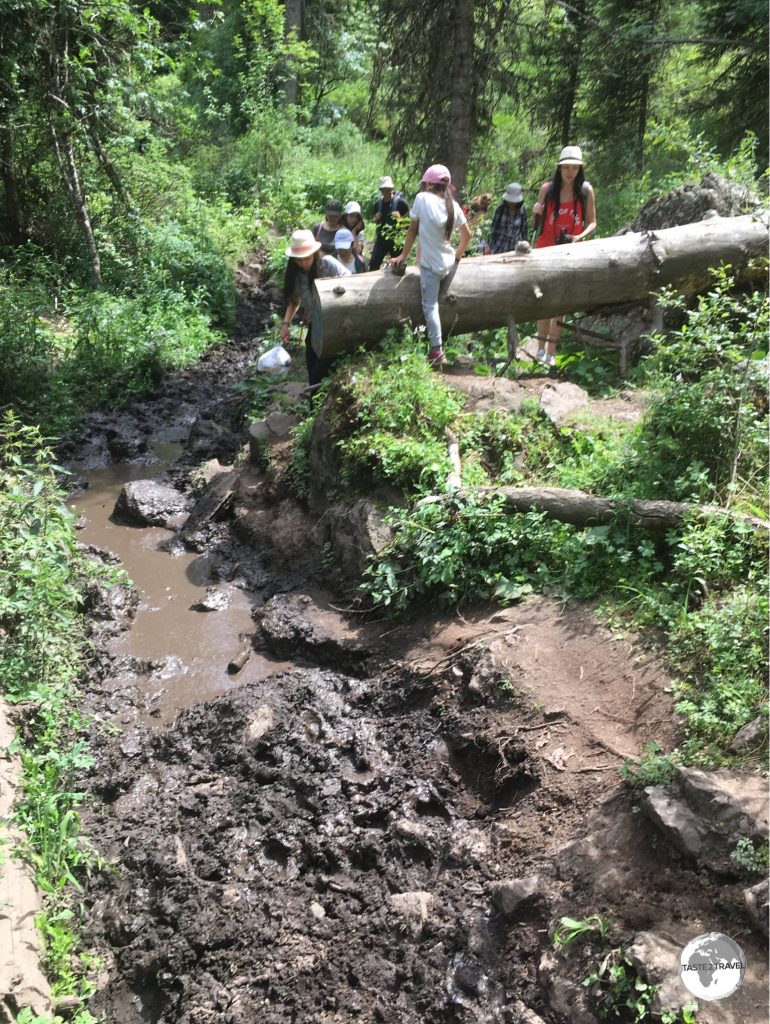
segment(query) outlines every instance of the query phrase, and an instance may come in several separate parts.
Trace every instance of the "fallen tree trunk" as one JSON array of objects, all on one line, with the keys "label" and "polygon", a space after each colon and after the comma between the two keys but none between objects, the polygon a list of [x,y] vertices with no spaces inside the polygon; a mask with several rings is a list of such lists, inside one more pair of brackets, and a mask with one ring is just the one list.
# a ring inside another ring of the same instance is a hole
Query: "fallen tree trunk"
[{"label": "fallen tree trunk", "polygon": [[[514,253],[463,259],[442,285],[439,310],[445,335],[500,327],[514,321],[533,320],[570,312],[581,312],[629,301],[644,301],[668,284],[687,294],[708,287],[711,268],[727,263],[751,278],[766,276],[761,257],[767,257],[768,222],[752,215],[733,218],[714,217],[695,224],[646,233],[633,233],[572,245],[556,246],[523,254]],[[411,266],[403,276],[378,272],[315,281],[312,315],[312,343],[317,353],[327,358],[382,339],[388,330],[404,322],[422,323],[419,270]]]},{"label": "fallen tree trunk", "polygon": [[695,514],[707,517],[719,515],[750,525],[754,530],[768,532],[770,523],[755,516],[738,514],[717,506],[704,506],[680,502],[639,499],[612,499],[597,497],[576,489],[540,488],[478,487],[471,491],[456,491],[452,494],[427,496],[417,503],[417,507],[479,494],[503,497],[513,512],[522,513],[533,511],[542,512],[551,518],[582,527],[604,525],[626,516],[630,524],[651,531],[664,531],[681,526],[685,519]]}]

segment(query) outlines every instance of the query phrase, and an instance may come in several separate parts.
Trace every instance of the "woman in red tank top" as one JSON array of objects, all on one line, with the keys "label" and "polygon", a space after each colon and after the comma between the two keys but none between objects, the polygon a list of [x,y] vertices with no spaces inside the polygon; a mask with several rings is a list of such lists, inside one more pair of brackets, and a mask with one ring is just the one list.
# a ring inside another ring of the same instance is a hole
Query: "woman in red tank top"
[{"label": "woman in red tank top", "polygon": [[[554,178],[543,183],[533,208],[533,224],[542,223],[542,232],[534,247],[541,248],[559,244],[570,244],[583,241],[596,230],[596,211],[594,189],[584,178],[582,152],[578,146],[567,146],[562,149]],[[537,321],[538,347],[536,358],[543,361],[548,365],[553,365],[557,344],[561,334],[564,313],[554,318]]]}]

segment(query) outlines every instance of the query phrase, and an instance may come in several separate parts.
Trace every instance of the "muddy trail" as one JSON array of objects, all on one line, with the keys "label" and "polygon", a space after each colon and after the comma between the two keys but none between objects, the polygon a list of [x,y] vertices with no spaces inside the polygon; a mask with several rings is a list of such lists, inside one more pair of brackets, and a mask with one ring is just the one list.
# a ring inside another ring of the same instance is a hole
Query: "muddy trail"
[{"label": "muddy trail", "polygon": [[[105,864],[85,881],[86,939],[103,964],[90,1010],[110,1024],[341,1024],[354,1021],[423,1024],[591,1024],[599,1020],[596,1000],[581,983],[607,949],[589,938],[557,951],[552,936],[559,917],[598,914],[611,921],[613,943],[633,950],[637,971],[661,987],[661,1006],[675,1008],[688,1000],[670,956],[702,932],[723,931],[741,944],[749,963],[743,985],[730,999],[703,1005],[698,1021],[754,1024],[767,1019],[766,938],[746,908],[746,883],[728,857],[735,835],[766,831],[766,789],[761,781],[722,773],[685,772],[665,793],[669,815],[654,796],[638,801],[623,787],[618,768],[653,739],[671,746],[677,732],[668,677],[634,638],[613,633],[584,606],[537,597],[513,608],[480,607],[452,614],[425,608],[407,622],[359,621],[340,612],[339,569],[322,556],[330,517],[300,506],[276,487],[276,469],[237,459],[245,441],[234,384],[248,372],[271,300],[247,266],[237,337],[188,372],[173,375],[118,415],[96,414],[63,452],[77,479],[72,501],[82,515],[80,536],[94,558],[125,566],[136,587],[94,585],[88,597],[93,654],[83,694],[95,763],[80,782],[89,795],[84,826]],[[132,482],[153,487],[154,514],[113,511],[122,487]],[[281,388],[278,409],[302,411],[301,384]],[[696,815],[701,843],[684,834]],[[239,651],[249,656],[240,667],[227,665]]]}]

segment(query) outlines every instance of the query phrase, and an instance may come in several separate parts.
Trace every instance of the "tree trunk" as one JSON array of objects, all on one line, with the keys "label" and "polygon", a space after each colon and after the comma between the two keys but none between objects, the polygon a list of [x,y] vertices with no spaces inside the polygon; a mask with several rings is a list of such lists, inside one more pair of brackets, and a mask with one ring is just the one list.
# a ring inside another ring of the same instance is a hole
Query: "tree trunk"
[{"label": "tree trunk", "polygon": [[103,147],[98,135],[98,125],[92,124],[86,133],[86,137],[104,172],[111,184],[116,194],[127,210],[134,212],[134,206],[131,196],[125,187],[114,163]]},{"label": "tree trunk", "polygon": [[9,239],[13,245],[21,244],[25,239],[26,235],[27,219],[23,209],[17,180],[13,129],[10,123],[4,123],[0,129],[0,174],[3,184],[5,219]]},{"label": "tree trunk", "polygon": [[[285,0],[284,21],[284,37],[287,41],[293,37],[297,39],[301,38],[303,19],[303,0]],[[296,105],[298,98],[298,78],[292,69],[283,86],[283,99],[284,105]]]},{"label": "tree trunk", "polygon": [[561,134],[562,147],[570,144],[572,135],[572,120],[577,97],[580,68],[583,44],[586,32],[584,15],[584,0],[576,0],[574,10],[567,10],[566,14],[567,20],[574,27],[575,35],[575,43],[574,48],[566,58],[569,71],[567,86],[562,107],[561,120],[562,125]]},{"label": "tree trunk", "polygon": [[448,143],[447,165],[452,176],[452,182],[459,190],[463,190],[466,180],[470,153],[472,132],[474,84],[473,54],[474,46],[474,0],[454,0],[453,15],[453,50],[446,69],[446,77],[451,91],[447,139]]},{"label": "tree trunk", "polygon": [[91,222],[86,199],[82,185],[71,138],[66,131],[60,131],[52,118],[50,124],[51,133],[60,168],[74,208],[76,218],[87,247],[89,254],[92,283],[97,288],[101,287],[101,274],[100,257]]},{"label": "tree trunk", "polygon": [[[578,244],[549,247],[521,255],[517,253],[463,259],[441,286],[440,312],[444,335],[497,328],[509,323],[542,319],[573,311],[583,312],[631,301],[645,301],[667,284],[684,293],[696,293],[710,283],[710,268],[728,263],[745,277],[764,277],[761,261],[767,255],[768,223],[752,215],[734,218],[714,217],[695,224],[640,234],[630,233]],[[422,323],[419,270],[411,266],[401,278],[383,271],[315,281],[312,315],[312,343],[319,356],[330,357],[382,339],[388,330],[408,321]]]},{"label": "tree trunk", "polygon": [[579,490],[554,488],[534,488],[480,487],[468,492],[429,496],[420,500],[416,506],[460,498],[466,493],[495,495],[503,497],[514,513],[525,513],[535,511],[544,513],[551,518],[581,527],[604,525],[618,519],[634,526],[654,532],[662,532],[680,527],[685,519],[695,514],[707,516],[721,515],[749,525],[755,530],[767,532],[770,524],[760,518],[748,515],[737,515],[717,506],[701,506],[688,503],[638,499],[612,499],[597,497]]}]

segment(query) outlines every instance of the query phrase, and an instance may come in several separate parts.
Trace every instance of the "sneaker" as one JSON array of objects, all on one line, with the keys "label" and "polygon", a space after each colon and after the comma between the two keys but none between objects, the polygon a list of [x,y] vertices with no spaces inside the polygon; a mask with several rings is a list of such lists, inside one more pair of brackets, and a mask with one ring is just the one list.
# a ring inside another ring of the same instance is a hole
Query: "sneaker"
[{"label": "sneaker", "polygon": [[435,368],[440,368],[447,362],[446,357],[442,348],[438,348],[429,350],[428,361],[431,366]]},{"label": "sneaker", "polygon": [[544,349],[541,348],[537,350],[534,359],[539,362],[544,362],[546,358],[546,354]]},{"label": "sneaker", "polygon": [[544,362],[546,366],[555,366],[555,354],[549,354],[545,356]]}]

